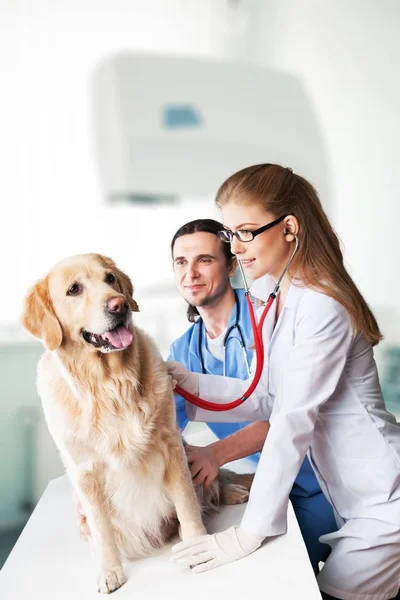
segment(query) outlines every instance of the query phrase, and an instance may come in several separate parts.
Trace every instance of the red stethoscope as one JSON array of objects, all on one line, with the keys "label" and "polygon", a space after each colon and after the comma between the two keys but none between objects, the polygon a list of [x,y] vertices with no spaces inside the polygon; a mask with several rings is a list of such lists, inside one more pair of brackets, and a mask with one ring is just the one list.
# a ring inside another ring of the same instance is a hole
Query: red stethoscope
[{"label": "red stethoscope", "polygon": [[256,355],[256,367],[253,379],[249,387],[241,397],[229,403],[220,404],[205,400],[194,395],[179,386],[175,386],[174,392],[182,396],[185,400],[198,407],[207,410],[217,412],[231,410],[241,405],[249,398],[256,388],[258,384],[262,374],[264,363],[264,348],[262,336],[263,325],[266,317],[271,307],[279,292],[281,282],[289,268],[298,249],[299,244],[298,237],[295,235],[295,248],[286,265],[274,289],[271,293],[267,301],[258,324],[257,325],[254,308],[241,262],[238,258],[239,266],[244,285],[246,301],[248,306],[254,340]]}]

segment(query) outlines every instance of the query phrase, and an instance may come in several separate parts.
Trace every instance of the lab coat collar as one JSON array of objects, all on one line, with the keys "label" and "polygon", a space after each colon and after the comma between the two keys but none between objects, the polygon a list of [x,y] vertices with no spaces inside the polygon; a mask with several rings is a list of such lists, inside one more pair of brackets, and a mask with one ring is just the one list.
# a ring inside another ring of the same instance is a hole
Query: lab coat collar
[{"label": "lab coat collar", "polygon": [[269,275],[265,275],[265,276],[253,281],[250,287],[250,292],[253,297],[258,299],[265,303],[267,301],[270,294],[273,290],[275,286],[275,282]]},{"label": "lab coat collar", "polygon": [[[269,296],[274,289],[276,284],[274,280],[268,275],[266,275],[253,282],[250,288],[250,292],[253,297],[257,298],[263,302],[267,302]],[[304,290],[304,285],[300,279],[294,279],[291,283],[287,294],[284,306],[286,308],[293,308],[297,303],[301,294]]]}]

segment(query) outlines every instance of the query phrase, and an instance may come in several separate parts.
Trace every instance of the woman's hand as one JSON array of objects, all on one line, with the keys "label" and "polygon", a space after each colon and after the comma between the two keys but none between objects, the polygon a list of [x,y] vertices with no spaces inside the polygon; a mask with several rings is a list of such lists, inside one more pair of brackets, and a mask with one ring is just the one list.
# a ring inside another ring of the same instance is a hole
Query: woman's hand
[{"label": "woman's hand", "polygon": [[218,476],[219,468],[215,454],[214,454],[212,445],[201,447],[187,445],[186,448],[187,457],[194,485],[198,485],[204,483],[204,487],[209,487]]},{"label": "woman's hand", "polygon": [[186,369],[182,364],[176,361],[166,361],[165,365],[166,364],[168,372],[173,381],[175,381],[178,386],[191,393],[197,396],[199,395],[199,375]]},{"label": "woman's hand", "polygon": [[256,538],[237,526],[232,526],[231,528],[223,532],[190,539],[179,543],[172,547],[172,556],[171,560],[185,566],[191,567],[192,571],[196,573],[203,572],[240,559],[250,554],[260,547],[262,540]]}]

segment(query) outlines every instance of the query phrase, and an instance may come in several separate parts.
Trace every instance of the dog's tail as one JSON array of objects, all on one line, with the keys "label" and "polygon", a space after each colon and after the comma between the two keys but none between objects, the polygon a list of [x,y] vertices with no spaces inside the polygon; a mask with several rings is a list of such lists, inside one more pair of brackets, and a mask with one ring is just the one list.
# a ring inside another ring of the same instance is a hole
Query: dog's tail
[{"label": "dog's tail", "polygon": [[220,469],[218,478],[219,486],[219,504],[229,505],[240,504],[248,501],[250,489],[254,478],[254,474],[239,474],[226,469]]},{"label": "dog's tail", "polygon": [[251,487],[254,477],[254,473],[250,474],[246,474],[236,473],[227,469],[220,469],[219,474],[219,481],[220,485],[232,484],[239,485],[245,488],[249,491]]}]

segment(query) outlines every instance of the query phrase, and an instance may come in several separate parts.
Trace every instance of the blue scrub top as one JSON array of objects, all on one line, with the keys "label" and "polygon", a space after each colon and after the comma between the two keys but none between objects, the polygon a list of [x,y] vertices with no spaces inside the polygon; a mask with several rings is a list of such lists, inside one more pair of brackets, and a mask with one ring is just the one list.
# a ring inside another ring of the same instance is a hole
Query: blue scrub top
[{"label": "blue scrub top", "polygon": [[[201,321],[194,324],[179,338],[171,346],[168,360],[178,361],[191,371],[202,373],[202,368],[198,350],[200,326],[204,327]],[[242,348],[238,341],[239,337],[236,327],[229,335],[230,341],[226,344],[225,358],[226,362],[225,371],[225,376],[243,379],[247,379],[248,375]],[[309,496],[322,492],[307,457],[305,458],[292,490],[292,494],[299,496]],[[236,289],[239,303],[239,321],[245,342],[248,364],[251,365],[254,351],[250,349],[253,345],[253,337],[250,318],[245,297],[244,289]],[[203,328],[202,343],[202,353],[205,369],[208,374],[223,375],[223,362],[212,355],[207,346],[207,337]],[[208,426],[219,439],[225,438],[231,434],[247,426],[250,422],[240,423],[207,423]],[[185,401],[180,395],[175,395],[177,420],[178,425],[182,431],[188,423],[185,405]],[[231,312],[228,328],[236,323],[236,303]],[[247,458],[257,464],[261,453],[255,453]],[[234,336],[238,340],[231,340]]]}]

